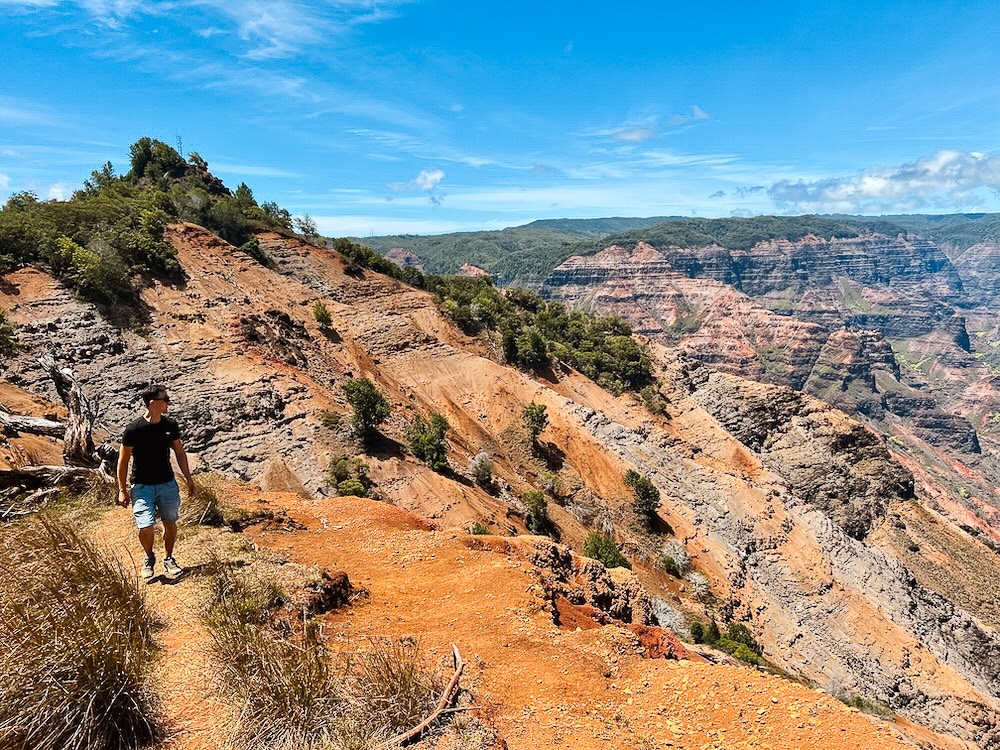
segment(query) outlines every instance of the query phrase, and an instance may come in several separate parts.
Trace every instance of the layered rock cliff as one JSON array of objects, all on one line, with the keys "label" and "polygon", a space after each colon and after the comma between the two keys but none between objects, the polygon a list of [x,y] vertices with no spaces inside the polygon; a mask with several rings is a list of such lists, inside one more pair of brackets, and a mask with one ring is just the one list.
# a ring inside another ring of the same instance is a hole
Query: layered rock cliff
[{"label": "layered rock cliff", "polygon": [[[995,466],[1000,453],[995,416],[1000,412],[997,384],[999,331],[986,306],[990,301],[989,269],[996,256],[993,246],[975,245],[956,266],[932,243],[905,234],[894,237],[871,235],[830,241],[810,235],[796,242],[782,240],[759,243],[750,249],[653,247],[640,241],[632,250],[614,245],[592,256],[570,258],[547,277],[545,291],[555,298],[630,320],[638,331],[720,370],[801,390],[869,421],[872,425],[913,450],[946,456],[951,465],[924,485],[954,497],[952,505],[974,511],[970,525],[1000,541],[996,497],[989,488],[1000,482]],[[970,475],[976,487],[975,498],[962,485]],[[969,276],[965,285],[959,271]]]}]

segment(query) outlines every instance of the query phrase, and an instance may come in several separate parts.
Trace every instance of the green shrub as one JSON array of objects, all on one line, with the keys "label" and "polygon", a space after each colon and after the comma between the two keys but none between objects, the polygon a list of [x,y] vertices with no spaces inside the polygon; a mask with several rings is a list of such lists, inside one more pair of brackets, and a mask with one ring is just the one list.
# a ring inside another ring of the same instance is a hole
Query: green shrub
[{"label": "green shrub", "polygon": [[268,268],[272,268],[274,264],[270,257],[261,249],[259,239],[253,236],[248,240],[239,246],[238,250],[247,255],[256,261],[261,265]]},{"label": "green shrub", "polygon": [[490,535],[491,533],[488,527],[482,523],[477,520],[470,529],[470,534],[475,535]]},{"label": "green shrub", "polygon": [[0,358],[7,359],[13,357],[21,346],[17,338],[14,325],[8,321],[6,311],[0,308]]},{"label": "green shrub", "polygon": [[491,488],[493,484],[492,463],[489,456],[486,452],[481,452],[474,457],[470,463],[470,471],[477,484],[482,487],[487,489]]},{"label": "green shrub", "polygon": [[316,300],[313,305],[312,309],[314,317],[317,323],[323,327],[328,327],[333,324],[332,317],[326,305],[320,300]]},{"label": "green shrub", "polygon": [[449,426],[445,417],[437,412],[432,412],[429,422],[420,415],[416,415],[407,428],[406,433],[409,448],[416,458],[422,461],[435,471],[444,471],[449,467],[446,452],[445,436]]},{"label": "green shrub", "polygon": [[0,675],[0,737],[4,747],[46,750],[112,750],[149,745],[157,734],[153,696],[150,686],[155,648],[153,619],[147,609],[133,569],[126,570],[117,559],[106,555],[67,523],[47,515],[6,526],[0,541],[0,622]]},{"label": "green shrub", "polygon": [[370,478],[365,463],[359,458],[349,458],[343,455],[332,457],[328,470],[328,483],[337,488],[338,493],[342,496],[348,495],[362,497],[368,497],[374,484]]},{"label": "green shrub", "polygon": [[621,567],[631,569],[631,564],[621,553],[619,548],[612,538],[599,532],[591,532],[585,540],[583,547],[583,555],[597,560],[604,564],[606,568]]},{"label": "green shrub", "polygon": [[387,420],[390,415],[390,408],[388,402],[371,381],[366,378],[352,378],[342,386],[349,403],[354,411],[353,418],[353,426],[356,432],[366,445],[370,445],[377,433],[378,427]]},{"label": "green shrub", "polygon": [[471,334],[487,334],[498,344],[504,361],[532,370],[544,368],[554,360],[575,368],[602,385],[617,393],[626,390],[639,390],[653,382],[650,359],[632,337],[631,327],[620,318],[599,318],[579,310],[569,310],[559,302],[543,301],[536,293],[512,288],[504,294],[495,289],[489,279],[457,277],[424,276],[425,287],[434,292],[441,308],[465,332]]},{"label": "green shrub", "polygon": [[705,634],[704,627],[701,622],[695,622],[691,624],[690,629],[691,636],[694,643],[699,644],[703,643]]},{"label": "green shrub", "polygon": [[547,501],[543,492],[536,490],[531,490],[522,494],[522,501],[527,509],[526,526],[532,533],[544,535],[549,533],[551,529],[551,522],[548,515]]},{"label": "green shrub", "polygon": [[337,484],[337,489],[340,496],[350,496],[363,497],[367,496],[366,488],[358,479],[348,479]]},{"label": "green shrub", "polygon": [[633,508],[639,521],[648,529],[653,530],[657,517],[657,511],[660,499],[660,492],[651,481],[639,474],[634,469],[629,469],[624,476],[624,483],[633,490],[634,498]]},{"label": "green shrub", "polygon": [[537,443],[538,438],[549,422],[546,405],[530,402],[522,411],[522,421],[531,438],[532,444]]},{"label": "green shrub", "polygon": [[321,411],[318,416],[321,425],[326,429],[334,431],[339,430],[343,423],[343,415],[337,412],[329,411]]}]

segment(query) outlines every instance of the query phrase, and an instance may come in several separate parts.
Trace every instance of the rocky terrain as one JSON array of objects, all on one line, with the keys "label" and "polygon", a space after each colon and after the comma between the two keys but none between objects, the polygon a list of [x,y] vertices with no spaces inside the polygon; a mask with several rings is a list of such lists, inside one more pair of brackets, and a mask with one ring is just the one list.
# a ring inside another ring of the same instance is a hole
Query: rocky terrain
[{"label": "rocky terrain", "polygon": [[[45,351],[74,366],[86,391],[99,395],[104,436],[113,439],[137,409],[137,386],[153,380],[169,384],[186,443],[200,468],[259,483],[265,491],[301,493],[320,530],[355,512],[333,495],[326,471],[332,457],[359,450],[341,428],[349,411],[340,385],[354,375],[372,378],[394,409],[381,446],[364,459],[381,498],[445,527],[468,527],[475,521],[505,535],[525,531],[523,490],[551,487],[549,511],[561,544],[578,550],[591,529],[611,530],[635,566],[634,584],[596,575],[597,599],[574,583],[582,570],[565,549],[544,541],[515,544],[531,565],[546,569],[543,603],[557,611],[560,598],[582,607],[600,599],[617,618],[641,625],[656,619],[679,630],[707,615],[744,622],[763,646],[766,660],[810,685],[884,704],[900,716],[942,736],[914,728],[910,735],[947,748],[951,737],[984,748],[1000,748],[1000,614],[992,592],[1000,573],[1000,556],[984,543],[983,525],[956,519],[957,509],[992,501],[972,476],[968,498],[947,496],[943,481],[966,468],[950,459],[926,438],[940,431],[938,406],[883,398],[882,387],[908,371],[891,337],[845,326],[826,332],[839,307],[805,321],[770,309],[783,289],[775,279],[792,267],[796,244],[774,243],[759,274],[743,259],[715,259],[711,279],[689,279],[648,247],[636,251],[661,270],[627,283],[676,285],[700,331],[705,310],[691,300],[740,299],[749,317],[783,322],[790,334],[773,338],[775,348],[797,337],[845,375],[814,378],[815,363],[803,382],[861,384],[848,393],[884,421],[912,430],[902,447],[819,401],[785,386],[752,382],[710,368],[662,343],[651,344],[661,372],[659,415],[632,396],[614,396],[569,369],[538,378],[495,362],[486,343],[462,334],[439,310],[430,295],[369,271],[347,273],[338,254],[280,234],[262,231],[257,238],[272,267],[262,265],[196,225],[175,223],[166,232],[188,279],[175,285],[155,283],[142,292],[146,320],[123,328],[34,268],[21,268],[2,277],[0,300],[25,348],[2,366],[0,400],[10,412],[55,395],[36,357]],[[578,706],[603,715],[619,706],[629,722],[678,747],[734,746],[707,725],[684,740],[657,732],[658,708],[710,690],[709,665],[653,679],[628,667],[611,690],[631,690],[627,699],[597,705],[565,686],[545,691],[550,706]],[[931,247],[903,238],[898,256],[874,265],[854,283],[880,283],[923,267],[935,285],[958,296],[961,287]],[[401,444],[407,420],[435,409],[447,416],[449,472],[436,473],[407,455]],[[636,528],[623,475],[631,467],[649,477],[662,492],[657,535]],[[318,544],[287,542],[312,563],[345,554],[381,528],[375,514]],[[956,313],[932,303],[910,313],[912,330],[935,323],[916,339],[962,352]],[[51,440],[9,433],[3,438],[2,459],[11,465],[52,455]],[[681,543],[708,587],[667,574],[656,563],[666,540]],[[540,456],[530,451],[519,413],[531,401],[546,405],[550,419]],[[494,487],[484,491],[467,474],[468,460],[484,450],[493,459]],[[411,575],[461,577],[461,569],[425,564],[427,555],[462,555],[445,545],[423,553]],[[958,442],[985,462],[989,460],[987,436],[975,432]],[[833,276],[863,254],[854,243],[822,272]],[[729,285],[737,271],[769,304]],[[323,327],[312,315],[315,301],[325,303],[333,322]],[[510,723],[510,747],[536,747],[537,738],[520,737]],[[677,320],[651,309],[644,312],[666,332]],[[799,354],[781,360],[786,374],[805,369]],[[781,746],[775,739],[742,736],[746,746]],[[802,713],[805,732],[789,745],[817,743]],[[978,403],[961,384],[952,403]],[[851,744],[877,748],[876,740],[855,736]],[[538,704],[521,693],[513,709]],[[648,594],[648,610],[633,588],[640,583]],[[759,678],[748,666],[741,669],[749,686]],[[903,303],[885,298],[885,307],[901,311]],[[907,421],[918,411],[931,422]],[[550,651],[531,644],[543,661]]]},{"label": "rocky terrain", "polygon": [[997,246],[982,242],[961,253],[954,263],[934,243],[909,235],[825,239],[811,235],[797,241],[775,240],[758,243],[748,250],[731,250],[716,245],[696,248],[654,247],[642,241],[631,248],[612,246],[594,255],[569,258],[546,279],[547,294],[570,303],[630,320],[638,331],[716,369],[801,390],[861,418],[878,431],[891,436],[890,446],[905,463],[914,460],[927,468],[922,486],[953,519],[996,541],[1000,541],[1000,516],[995,488],[999,481],[996,413],[1000,413],[996,352],[998,343],[992,282]]}]

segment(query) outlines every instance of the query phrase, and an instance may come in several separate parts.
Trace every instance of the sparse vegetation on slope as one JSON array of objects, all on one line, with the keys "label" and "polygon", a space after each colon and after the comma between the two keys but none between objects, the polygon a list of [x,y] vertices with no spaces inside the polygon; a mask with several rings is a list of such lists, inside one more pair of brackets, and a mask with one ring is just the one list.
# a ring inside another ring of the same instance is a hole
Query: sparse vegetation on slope
[{"label": "sparse vegetation on slope", "polygon": [[456,277],[425,277],[426,288],[435,293],[443,309],[466,333],[484,335],[500,360],[536,371],[560,362],[578,370],[608,389],[618,393],[627,390],[638,391],[652,382],[651,364],[646,354],[632,336],[631,326],[623,319],[597,317],[578,310],[571,311],[559,302],[545,301],[531,291],[513,288],[504,294],[497,290],[488,279]]},{"label": "sparse vegetation on slope", "polygon": [[0,541],[0,621],[0,675],[0,746],[7,748],[31,748],[35,750],[120,750],[145,746],[156,736],[152,694],[147,683],[154,654],[153,623],[133,573],[105,554],[65,522],[47,515],[4,526]]}]

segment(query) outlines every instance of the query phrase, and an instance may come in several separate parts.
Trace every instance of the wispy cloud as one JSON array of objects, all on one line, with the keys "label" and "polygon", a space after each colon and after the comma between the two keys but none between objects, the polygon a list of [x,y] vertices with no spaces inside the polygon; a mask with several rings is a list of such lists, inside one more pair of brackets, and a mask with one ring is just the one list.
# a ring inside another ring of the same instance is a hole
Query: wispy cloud
[{"label": "wispy cloud", "polygon": [[301,178],[305,176],[300,173],[282,169],[258,165],[242,164],[235,164],[213,161],[210,166],[212,172],[217,174],[232,175],[242,175],[268,177],[291,178]]},{"label": "wispy cloud", "polygon": [[59,123],[59,118],[50,110],[39,106],[33,103],[16,100],[0,96],[0,123],[17,126],[51,126]]},{"label": "wispy cloud", "polygon": [[669,123],[675,127],[697,122],[707,121],[712,119],[711,115],[697,105],[692,105],[688,111],[680,114],[672,115],[669,119]]},{"label": "wispy cloud", "polygon": [[777,205],[794,210],[871,212],[878,211],[907,211],[928,208],[946,208],[950,206],[977,206],[983,203],[982,191],[1000,192],[1000,156],[957,150],[940,150],[929,156],[898,166],[872,168],[849,177],[836,177],[809,181],[781,180],[771,185],[766,192]]},{"label": "wispy cloud", "polygon": [[10,185],[10,179],[6,174],[0,173],[0,190],[4,190],[4,191],[8,189]]}]

